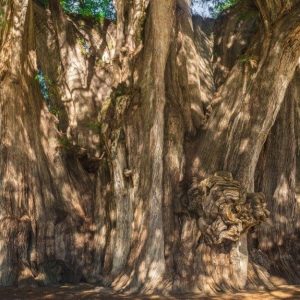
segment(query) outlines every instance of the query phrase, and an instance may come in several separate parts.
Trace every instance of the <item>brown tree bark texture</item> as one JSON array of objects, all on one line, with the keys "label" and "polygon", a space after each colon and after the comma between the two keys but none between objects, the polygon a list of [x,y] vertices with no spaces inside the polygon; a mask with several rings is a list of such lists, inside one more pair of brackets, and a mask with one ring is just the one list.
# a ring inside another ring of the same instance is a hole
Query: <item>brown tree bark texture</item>
[{"label": "brown tree bark texture", "polygon": [[[264,285],[270,287],[275,283],[273,276],[292,283],[299,282],[299,211],[296,192],[299,110],[299,76],[296,71],[300,55],[300,1],[243,1],[213,21],[191,16],[189,0],[150,0],[116,1],[117,23],[106,20],[101,23],[64,14],[57,0],[44,7],[32,0],[0,0],[0,179],[1,230],[0,239],[0,285],[46,285],[56,283],[85,281],[109,286],[119,291],[139,292],[176,291],[194,291],[208,293]],[[45,74],[50,96],[48,102],[44,101],[35,78],[38,68]],[[265,198],[270,214],[268,221],[260,223],[267,214],[264,206]]]}]

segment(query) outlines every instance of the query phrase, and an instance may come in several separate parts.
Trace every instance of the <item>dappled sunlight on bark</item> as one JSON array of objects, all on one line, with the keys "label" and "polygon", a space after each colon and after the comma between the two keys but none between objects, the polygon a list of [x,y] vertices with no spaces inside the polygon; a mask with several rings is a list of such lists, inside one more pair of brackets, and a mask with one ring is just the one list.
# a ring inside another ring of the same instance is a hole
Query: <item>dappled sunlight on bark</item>
[{"label": "dappled sunlight on bark", "polygon": [[[191,0],[151,0],[115,1],[117,21],[97,20],[65,13],[58,0],[42,4],[32,0],[0,1],[5,22],[0,24],[0,274],[0,285],[33,286],[38,290],[22,289],[30,297],[56,299],[106,297],[129,299],[131,293],[139,299],[170,299],[195,299],[228,291],[269,288],[288,283],[299,284],[299,165],[299,78],[300,34],[299,1],[241,1],[214,20],[190,15]],[[290,298],[299,296],[299,287],[285,286],[273,291],[223,296],[208,299],[229,299]],[[35,76],[42,73],[49,98],[44,101]],[[84,284],[39,290],[37,286],[80,282]],[[9,289],[0,289],[0,295],[13,292]]]}]

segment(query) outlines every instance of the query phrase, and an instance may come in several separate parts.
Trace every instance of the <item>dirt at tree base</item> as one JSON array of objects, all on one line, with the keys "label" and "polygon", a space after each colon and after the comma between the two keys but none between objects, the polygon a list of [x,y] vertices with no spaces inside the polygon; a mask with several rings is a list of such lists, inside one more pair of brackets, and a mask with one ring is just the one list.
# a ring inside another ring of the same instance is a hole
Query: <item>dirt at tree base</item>
[{"label": "dirt at tree base", "polygon": [[199,299],[207,300],[212,299],[241,300],[256,300],[287,299],[300,299],[300,286],[290,285],[279,286],[276,290],[268,291],[264,291],[242,292],[234,294],[221,294],[217,296],[211,297],[202,296],[198,294],[187,294],[172,296],[163,296],[159,295],[147,296],[130,296],[114,294],[108,289],[94,285],[82,284],[77,285],[66,285],[54,287],[24,288],[0,288],[0,299],[7,300],[48,299],[62,300],[91,299],[137,299],[141,300],[152,299]]}]

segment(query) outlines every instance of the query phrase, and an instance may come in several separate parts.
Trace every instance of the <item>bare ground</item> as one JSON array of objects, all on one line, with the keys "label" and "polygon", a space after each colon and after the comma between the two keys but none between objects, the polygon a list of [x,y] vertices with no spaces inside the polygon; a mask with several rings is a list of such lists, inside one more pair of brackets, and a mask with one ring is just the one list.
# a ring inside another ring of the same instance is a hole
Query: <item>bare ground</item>
[{"label": "bare ground", "polygon": [[174,296],[162,296],[158,295],[152,296],[135,296],[117,295],[108,290],[103,288],[85,284],[80,284],[76,286],[66,285],[58,287],[36,288],[0,288],[0,299],[9,300],[37,299],[42,300],[53,299],[57,300],[98,299],[138,299],[142,300],[151,299],[199,299],[208,300],[213,299],[242,300],[246,299],[251,300],[288,299],[300,299],[300,286],[283,286],[273,291],[242,292],[235,294],[224,294],[213,297],[204,297],[200,295],[189,294]]}]

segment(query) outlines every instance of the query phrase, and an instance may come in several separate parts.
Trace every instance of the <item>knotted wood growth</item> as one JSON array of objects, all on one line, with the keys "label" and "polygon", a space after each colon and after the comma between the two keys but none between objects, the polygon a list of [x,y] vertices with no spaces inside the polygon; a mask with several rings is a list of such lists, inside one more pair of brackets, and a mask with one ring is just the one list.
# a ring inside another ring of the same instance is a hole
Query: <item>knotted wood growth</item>
[{"label": "knotted wood growth", "polygon": [[213,175],[199,182],[196,178],[188,192],[189,204],[189,210],[195,213],[198,219],[198,226],[204,236],[207,243],[216,245],[223,243],[227,240],[236,242],[248,230],[258,224],[266,220],[269,214],[266,208],[266,201],[263,193],[247,193],[246,190],[239,181],[233,179],[232,174],[228,172],[217,172]]},{"label": "knotted wood growth", "polygon": [[269,214],[266,208],[266,201],[263,193],[248,193],[245,187],[238,180],[234,180],[232,174],[228,172],[221,171],[202,179],[194,177],[192,185],[187,194],[188,202],[188,210],[196,221],[198,230],[196,247],[194,251],[194,256],[192,266],[195,274],[194,283],[199,289],[209,294],[213,294],[220,289],[236,289],[244,287],[246,282],[248,266],[248,253],[246,243],[248,230],[264,221],[265,221]]}]

